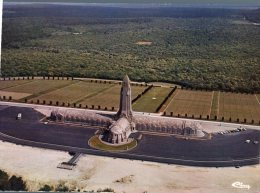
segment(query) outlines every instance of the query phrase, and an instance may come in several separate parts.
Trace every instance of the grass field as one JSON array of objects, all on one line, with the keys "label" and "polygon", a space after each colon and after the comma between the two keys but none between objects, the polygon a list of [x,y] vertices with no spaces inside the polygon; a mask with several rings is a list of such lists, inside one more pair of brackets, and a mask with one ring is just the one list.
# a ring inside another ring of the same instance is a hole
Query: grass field
[{"label": "grass field", "polygon": [[[80,102],[81,104],[86,105],[90,105],[101,106],[101,108],[102,108],[106,107],[110,109],[113,107],[116,109],[118,109],[120,100],[120,93],[121,85],[116,85],[112,87],[103,92],[102,92],[95,96],[90,98],[88,98]],[[143,92],[147,87],[143,86],[133,86],[131,87],[132,91],[132,99],[133,99]]]},{"label": "grass field", "polygon": [[166,114],[170,114],[172,111],[174,116],[176,116],[179,114],[184,117],[186,113],[189,117],[191,117],[193,114],[195,118],[199,118],[201,114],[202,118],[206,118],[208,114],[210,116],[212,97],[213,93],[211,92],[201,91],[181,90],[179,89],[174,92],[177,92],[176,96],[173,99],[166,110]]},{"label": "grass field", "polygon": [[[119,106],[121,85],[117,84],[110,84],[98,83],[76,80],[46,80],[38,79],[36,80],[16,80],[0,81],[0,95],[3,100],[3,96],[5,96],[7,101],[11,96],[13,101],[24,101],[24,98],[27,98],[29,102],[33,100],[35,104],[38,99],[42,103],[44,99],[48,105],[51,100],[53,105],[58,101],[60,106],[63,103],[68,104],[76,103],[79,105],[91,107],[93,104],[96,109],[99,105],[103,109],[111,110],[113,106],[116,111]],[[260,124],[260,95],[228,93],[217,91],[212,92],[177,89],[162,106],[159,112],[166,112],[166,115],[171,115],[171,111],[174,116],[185,116],[186,113],[188,117],[200,118],[200,114],[205,120],[209,114],[210,119],[214,120],[216,115],[217,120],[222,120],[224,116],[224,121],[228,121],[237,122],[237,118],[240,122],[244,122],[256,124]],[[170,92],[173,89],[169,87],[153,87],[138,99],[133,105],[133,109],[134,111],[154,113]],[[133,99],[143,92],[148,86],[131,86]]]},{"label": "grass field", "polygon": [[53,89],[65,86],[73,83],[73,81],[71,80],[34,80],[21,85],[14,86],[6,89],[4,89],[4,91],[17,92],[34,94],[41,93],[47,91],[48,91],[51,89]]},{"label": "grass field", "polygon": [[153,88],[149,90],[149,91],[133,104],[133,109],[134,111],[145,112],[155,113],[157,108],[158,108],[165,98],[169,93],[172,89],[173,88],[159,87],[153,87]]},{"label": "grass field", "polygon": [[98,136],[93,136],[89,141],[89,145],[94,148],[97,149],[107,151],[125,151],[130,150],[136,147],[137,146],[137,142],[138,141],[134,140],[131,142],[130,143],[116,146],[108,145],[103,143],[99,140]]},{"label": "grass field", "polygon": [[108,89],[103,92],[100,93],[93,97],[89,98],[86,99],[80,102],[81,104],[86,105],[93,105],[98,106],[98,105],[102,107],[102,108],[105,107],[109,108],[114,107],[118,107],[120,98],[120,85],[114,85],[114,86]]},{"label": "grass field", "polygon": [[218,91],[213,91],[213,98],[212,102],[211,111],[210,117],[211,119],[215,119],[215,116],[217,116],[219,111],[219,106],[218,108],[219,104],[219,100],[220,92]]},{"label": "grass field", "polygon": [[259,123],[260,119],[260,105],[257,100],[256,95],[244,94],[225,93],[221,92],[220,94],[219,103],[219,112],[218,116],[221,120],[223,116],[225,121],[227,121],[231,118],[232,121],[237,121],[238,118],[240,122],[244,122],[244,119],[247,119],[247,123],[251,123],[253,119],[255,123]]},{"label": "grass field", "polygon": [[132,101],[134,99],[140,94],[148,87],[146,86],[133,86],[131,87],[132,97]]},{"label": "grass field", "polygon": [[175,97],[178,92],[177,93],[175,89],[175,93],[174,91],[170,96],[161,107],[158,112],[158,113],[162,113],[165,112],[165,111],[169,105],[172,101],[174,97]]},{"label": "grass field", "polygon": [[76,83],[70,85],[56,90],[42,95],[31,100],[38,100],[42,101],[43,100],[56,102],[57,101],[67,103],[75,103],[83,99],[84,98],[89,97],[95,95],[105,89],[111,86],[112,85],[107,84],[93,83],[82,81],[78,82],[74,82]]},{"label": "grass field", "polygon": [[0,81],[0,88],[1,90],[4,89],[10,88],[15,86],[24,84],[33,81],[31,80],[8,80],[4,81]]},{"label": "grass field", "polygon": [[12,100],[17,100],[27,97],[31,95],[30,93],[21,93],[15,92],[1,91],[0,89],[0,97],[1,97],[5,96],[8,100],[9,97],[12,97]]}]

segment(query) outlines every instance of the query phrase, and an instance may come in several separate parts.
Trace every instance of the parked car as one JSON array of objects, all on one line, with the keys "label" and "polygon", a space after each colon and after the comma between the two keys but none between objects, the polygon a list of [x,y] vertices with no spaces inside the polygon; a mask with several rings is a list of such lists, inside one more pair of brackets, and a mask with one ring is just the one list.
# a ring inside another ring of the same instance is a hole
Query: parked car
[{"label": "parked car", "polygon": [[18,113],[16,118],[17,120],[21,120],[22,118],[22,113]]}]

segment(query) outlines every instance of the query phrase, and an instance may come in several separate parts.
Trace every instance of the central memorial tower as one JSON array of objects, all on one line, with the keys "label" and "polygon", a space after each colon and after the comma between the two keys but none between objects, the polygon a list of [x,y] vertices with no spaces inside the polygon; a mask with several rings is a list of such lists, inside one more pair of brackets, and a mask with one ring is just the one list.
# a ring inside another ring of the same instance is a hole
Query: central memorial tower
[{"label": "central memorial tower", "polygon": [[119,109],[116,115],[115,120],[110,126],[108,129],[109,129],[109,134],[108,141],[114,144],[118,144],[127,143],[129,142],[129,137],[132,132],[135,131],[135,124],[133,118],[132,104],[131,95],[131,86],[130,81],[128,76],[126,75],[123,80],[121,89],[120,94],[120,104]]},{"label": "central memorial tower", "polygon": [[133,115],[132,108],[131,91],[131,87],[129,77],[126,75],[123,80],[121,89],[120,98],[120,102],[119,111],[117,113],[117,117],[120,118],[124,117],[129,120],[127,121],[132,121]]}]

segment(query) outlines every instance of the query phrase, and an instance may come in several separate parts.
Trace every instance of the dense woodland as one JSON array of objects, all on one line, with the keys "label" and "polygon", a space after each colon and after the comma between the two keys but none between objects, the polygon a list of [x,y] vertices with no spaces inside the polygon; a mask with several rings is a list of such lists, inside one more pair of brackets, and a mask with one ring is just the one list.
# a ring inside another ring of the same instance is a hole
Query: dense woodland
[{"label": "dense woodland", "polygon": [[[149,82],[160,81],[176,83],[195,88],[217,89],[246,92],[260,92],[260,66],[259,62],[260,52],[260,26],[253,23],[259,22],[260,10],[252,10],[195,8],[146,8],[142,9],[126,8],[50,5],[25,5],[17,6],[5,5],[3,13],[2,64],[2,72],[4,76],[28,76],[28,75],[93,77],[97,78],[120,79],[127,73],[132,80]],[[136,45],[140,41],[150,41],[152,45]]]}]

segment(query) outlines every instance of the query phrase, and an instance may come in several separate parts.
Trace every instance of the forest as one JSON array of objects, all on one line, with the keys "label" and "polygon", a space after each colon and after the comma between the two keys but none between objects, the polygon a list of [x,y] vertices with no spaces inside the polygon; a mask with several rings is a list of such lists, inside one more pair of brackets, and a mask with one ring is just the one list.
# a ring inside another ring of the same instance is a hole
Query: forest
[{"label": "forest", "polygon": [[259,47],[260,35],[259,17],[260,13],[259,9],[251,10],[233,9],[162,7],[142,8],[98,7],[92,6],[40,5],[4,5],[3,20],[2,53],[1,57],[2,71],[3,76],[62,76],[85,77],[113,79],[121,79],[127,73],[132,80],[150,82],[165,82],[174,83],[193,88],[202,89],[220,90],[246,92],[260,92],[260,67],[259,63],[260,51]]}]

